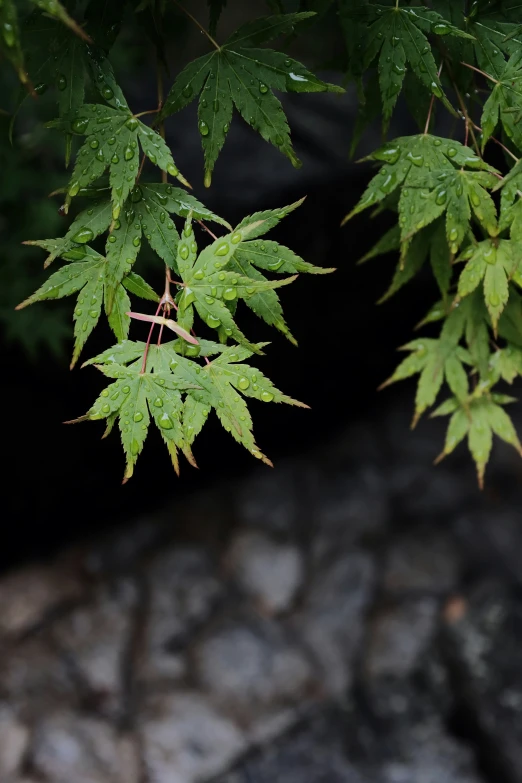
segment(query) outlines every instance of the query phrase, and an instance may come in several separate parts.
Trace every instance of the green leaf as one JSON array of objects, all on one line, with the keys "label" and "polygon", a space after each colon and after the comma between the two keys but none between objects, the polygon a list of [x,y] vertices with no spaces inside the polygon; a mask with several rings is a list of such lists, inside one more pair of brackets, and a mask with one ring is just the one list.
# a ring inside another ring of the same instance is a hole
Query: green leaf
[{"label": "green leaf", "polygon": [[522,57],[519,51],[510,58],[510,59],[498,76],[498,81],[493,85],[491,93],[483,107],[481,122],[483,132],[482,141],[482,148],[484,148],[487,142],[494,132],[500,120],[506,134],[514,143],[517,147],[522,148],[522,134],[519,121],[522,114]]},{"label": "green leaf", "polygon": [[338,86],[325,83],[317,78],[298,62],[277,51],[256,48],[259,44],[293,29],[294,25],[310,16],[307,12],[272,16],[248,22],[236,31],[227,41],[215,51],[192,62],[179,75],[166,100],[160,120],[180,110],[201,93],[198,110],[199,127],[205,159],[205,185],[210,186],[213,168],[228,132],[234,106],[241,115],[263,138],[276,146],[296,166],[301,165],[291,145],[288,124],[280,102],[273,93],[273,89],[285,92],[344,92]]},{"label": "green leaf", "polygon": [[451,173],[459,169],[466,169],[496,172],[494,168],[485,163],[467,147],[457,142],[428,134],[422,134],[397,138],[372,153],[367,159],[377,161],[381,166],[380,170],[369,184],[358,203],[344,219],[343,224],[356,214],[385,200],[400,187],[422,187],[426,181],[427,175],[436,172],[441,176],[445,171]]},{"label": "green leaf", "polygon": [[272,240],[256,241],[241,241],[234,253],[234,258],[239,262],[244,261],[266,271],[284,274],[308,273],[313,274],[327,274],[332,272],[336,269],[315,266],[305,261],[290,249]]},{"label": "green leaf", "polygon": [[446,237],[452,253],[456,254],[469,231],[472,211],[479,224],[493,237],[498,233],[496,215],[496,208],[492,198],[484,188],[493,188],[498,181],[491,172],[454,170],[434,173],[419,181],[417,185],[403,189],[399,203],[399,220],[403,242],[407,240],[422,228],[446,211]]},{"label": "green leaf", "polygon": [[115,295],[119,285],[127,274],[131,271],[132,267],[136,260],[141,244],[142,226],[132,203],[121,212],[121,217],[115,221],[106,243],[107,271],[106,275],[107,283],[105,295],[106,313],[110,315]]},{"label": "green leaf", "polygon": [[67,204],[84,187],[88,187],[109,168],[109,176],[114,219],[118,218],[123,204],[134,186],[137,176],[139,159],[138,140],[149,159],[163,170],[186,182],[175,165],[170,152],[161,136],[136,119],[129,110],[115,108],[98,104],[85,104],[73,114],[73,119],[54,120],[50,125],[70,133],[86,135],[87,139],[79,152],[68,190]]},{"label": "green leaf", "polygon": [[270,460],[260,451],[254,439],[250,413],[242,395],[266,402],[281,402],[302,407],[306,406],[282,393],[258,369],[243,363],[253,352],[245,347],[233,346],[227,348],[203,341],[205,355],[219,351],[218,359],[202,366],[195,360],[180,355],[176,349],[177,341],[149,348],[145,370],[142,374],[144,343],[125,341],[85,363],[94,364],[106,375],[116,380],[101,395],[83,419],[106,419],[110,425],[118,416],[123,445],[127,461],[124,480],[131,476],[138,456],[142,449],[152,415],[169,450],[175,468],[178,472],[177,449],[181,449],[191,464],[195,464],[190,447],[206,422],[210,411],[214,409],[224,428],[255,457],[269,464]]},{"label": "green leaf", "polygon": [[461,259],[467,260],[466,265],[459,278],[458,293],[460,297],[466,296],[476,289],[482,280],[484,280],[484,298],[496,334],[499,318],[508,300],[509,293],[508,280],[514,272],[514,261],[511,243],[507,240],[494,240],[488,239],[473,245],[461,255]]},{"label": "green leaf", "polygon": [[463,366],[463,361],[469,361],[468,356],[458,345],[464,325],[461,314],[454,310],[448,317],[441,332],[439,339],[423,338],[410,342],[402,348],[411,354],[401,362],[391,377],[383,384],[381,388],[419,373],[415,407],[414,425],[424,411],[434,403],[445,379],[456,398],[464,401],[469,393],[468,378]]},{"label": "green leaf", "polygon": [[131,308],[130,300],[124,287],[121,285],[117,287],[110,313],[108,315],[109,324],[119,343],[120,342],[127,339],[130,326],[130,318],[127,314]]},{"label": "green leaf", "polygon": [[209,326],[216,329],[222,328],[228,337],[232,337],[240,343],[246,345],[254,351],[259,350],[250,343],[236,325],[228,306],[240,298],[247,299],[252,296],[288,284],[294,280],[296,276],[277,281],[267,281],[261,275],[251,278],[236,272],[225,270],[231,261],[240,242],[252,232],[260,230],[260,221],[251,216],[250,221],[243,221],[241,230],[237,230],[216,240],[198,255],[190,217],[186,222],[182,237],[178,245],[177,267],[184,284],[183,296],[178,300],[181,314],[193,305],[204,322]]},{"label": "green leaf", "polygon": [[39,246],[50,251],[43,266],[48,267],[55,258],[60,257],[73,261],[83,260],[86,252],[83,246],[107,230],[111,223],[111,204],[108,200],[96,204],[79,213],[70,226],[64,237],[46,240],[39,240],[25,243]]},{"label": "green leaf", "polygon": [[57,0],[30,0],[38,8],[67,26],[78,36],[86,40],[90,40],[84,31],[68,13],[64,6]]},{"label": "green leaf", "polygon": [[364,55],[363,66],[365,71],[379,54],[379,77],[383,106],[383,126],[387,128],[405,77],[407,62],[423,86],[441,100],[450,111],[454,113],[452,108],[444,93],[430,45],[425,33],[430,32],[446,35],[469,36],[434,12],[422,7],[409,8],[396,6],[391,7],[375,5],[369,7],[377,19],[368,29],[369,44]]},{"label": "green leaf", "polygon": [[143,230],[146,238],[153,249],[170,268],[176,269],[176,257],[179,234],[168,213],[173,213],[185,217],[191,214],[197,219],[214,221],[228,228],[232,228],[226,221],[209,210],[195,198],[182,190],[163,183],[144,183],[133,191],[132,198],[136,204],[140,202],[139,210],[143,210]]},{"label": "green leaf", "polygon": [[133,272],[129,272],[124,278],[122,282],[124,287],[131,293],[143,299],[158,302],[160,298],[146,281],[139,275]]},{"label": "green leaf", "polygon": [[444,449],[439,460],[451,453],[467,434],[469,448],[477,467],[479,486],[483,486],[485,469],[490,455],[493,441],[492,434],[496,435],[521,453],[521,446],[511,419],[497,401],[498,395],[480,396],[465,403],[460,403],[456,400],[447,402],[454,403],[436,415],[452,414],[449,424]]},{"label": "green leaf", "polygon": [[24,56],[20,41],[20,35],[17,10],[14,0],[2,0],[0,7],[0,52],[9,60],[16,70],[19,78],[22,83],[27,82],[27,77],[24,66]]},{"label": "green leaf", "polygon": [[227,0],[207,0],[207,4],[209,7],[209,31],[212,36],[214,36],[216,32],[217,25],[220,17],[223,10],[226,6]]}]

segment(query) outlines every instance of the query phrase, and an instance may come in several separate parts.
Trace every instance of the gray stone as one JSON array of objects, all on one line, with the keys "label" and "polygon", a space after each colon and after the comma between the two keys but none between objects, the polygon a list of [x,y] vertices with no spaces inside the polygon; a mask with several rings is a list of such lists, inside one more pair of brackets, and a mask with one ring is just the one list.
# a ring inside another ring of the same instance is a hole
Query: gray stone
[{"label": "gray stone", "polygon": [[427,528],[417,528],[412,533],[402,536],[391,545],[385,559],[383,586],[390,593],[424,592],[444,594],[453,589],[457,582],[459,570],[458,552],[454,541],[450,536]]},{"label": "gray stone", "polygon": [[364,657],[365,672],[369,678],[390,677],[405,677],[412,674],[421,656],[433,638],[436,631],[438,604],[434,599],[421,599],[402,603],[381,611],[372,619],[368,631],[367,647]]},{"label": "gray stone", "polygon": [[20,634],[41,623],[49,612],[80,597],[83,589],[79,574],[75,570],[73,564],[58,561],[50,566],[33,565],[7,574],[0,578],[0,636]]},{"label": "gray stone", "polygon": [[19,771],[29,740],[29,731],[28,727],[21,723],[11,709],[6,705],[0,705],[0,780],[5,780]]},{"label": "gray stone", "polygon": [[149,779],[157,783],[199,783],[225,770],[246,747],[245,738],[237,725],[223,715],[200,693],[187,691],[183,692],[167,692],[151,697],[145,710],[139,717],[139,730],[144,763]]},{"label": "gray stone", "polygon": [[401,744],[397,743],[397,752],[396,757],[383,762],[379,772],[375,771],[375,777],[364,778],[386,783],[480,783],[480,778],[475,767],[473,755],[471,751],[444,734],[439,724],[424,724],[411,727],[407,734],[403,736]]},{"label": "gray stone", "polygon": [[234,621],[227,621],[209,635],[195,650],[195,672],[199,682],[212,696],[213,700],[226,710],[240,717],[243,725],[250,726],[263,717],[263,713],[277,707],[300,703],[304,699],[313,679],[311,665],[301,650],[291,643],[282,628],[273,621],[247,617]]},{"label": "gray stone", "polygon": [[522,778],[522,670],[520,664],[520,651],[522,647],[522,605],[519,596],[500,584],[486,581],[476,586],[468,592],[457,613],[451,604],[446,613],[445,647],[448,665],[452,671],[456,698],[468,715],[476,733],[481,737],[481,745],[487,752],[490,764],[498,776],[509,783],[518,783]]},{"label": "gray stone", "polygon": [[218,579],[208,555],[202,550],[191,548],[170,549],[158,555],[147,564],[145,573],[149,594],[149,611],[145,632],[144,652],[138,676],[146,680],[177,679],[185,673],[185,659],[183,653],[193,634],[210,616],[223,591],[223,585]]},{"label": "gray stone", "polygon": [[123,658],[130,641],[132,618],[131,614],[136,600],[136,589],[133,583],[127,580],[119,582],[116,586],[97,590],[91,603],[77,608],[53,626],[54,637],[62,650],[67,656],[90,700],[95,703],[98,711],[116,717],[122,710],[122,670]]},{"label": "gray stone", "polygon": [[31,762],[36,772],[53,783],[119,783],[125,783],[120,776],[120,756],[117,739],[110,725],[100,720],[81,717],[71,711],[52,714],[41,720],[35,730],[30,753]]},{"label": "gray stone", "polygon": [[293,626],[315,658],[320,668],[323,687],[330,693],[340,697],[351,683],[353,659],[362,640],[366,611],[372,596],[375,573],[373,558],[363,550],[355,550],[338,558],[322,569],[311,580],[303,608],[293,619]]},{"label": "gray stone", "polygon": [[239,764],[237,769],[221,777],[217,783],[369,783],[370,779],[363,778],[356,769],[343,754],[343,735],[344,731],[341,715],[321,714],[305,721],[297,730],[289,733]]},{"label": "gray stone", "polygon": [[304,575],[303,556],[296,546],[277,543],[261,532],[245,532],[235,536],[227,556],[227,561],[233,575],[240,588],[259,603],[260,608],[269,613],[288,611],[302,583]]},{"label": "gray stone", "polygon": [[40,715],[44,715],[59,706],[76,701],[77,692],[67,664],[45,635],[40,635],[0,651],[0,692],[5,700],[15,707],[22,720],[32,721]]}]

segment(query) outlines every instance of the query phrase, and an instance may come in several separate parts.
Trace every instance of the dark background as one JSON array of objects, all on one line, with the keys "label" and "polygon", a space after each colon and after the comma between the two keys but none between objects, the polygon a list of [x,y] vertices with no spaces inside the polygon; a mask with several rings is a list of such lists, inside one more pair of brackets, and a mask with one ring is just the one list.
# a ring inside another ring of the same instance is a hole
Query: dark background
[{"label": "dark background", "polygon": [[[389,217],[360,216],[341,230],[339,222],[359,197],[371,173],[370,166],[349,161],[349,146],[357,110],[356,92],[350,87],[345,94],[281,96],[289,117],[295,148],[304,165],[297,170],[235,115],[209,191],[202,186],[202,154],[197,131],[196,102],[167,122],[167,140],[182,171],[194,186],[194,195],[235,225],[247,212],[285,205],[307,194],[305,205],[285,219],[271,236],[315,264],[338,268],[332,277],[303,277],[281,292],[286,318],[300,345],[296,348],[241,307],[241,327],[251,339],[273,340],[259,366],[280,389],[312,406],[310,411],[252,402],[256,439],[276,464],[286,456],[311,451],[329,443],[349,422],[378,415],[398,395],[413,395],[413,387],[376,393],[376,388],[396,365],[395,348],[410,338],[411,330],[436,298],[435,285],[427,275],[381,307],[374,306],[392,278],[394,258],[388,257],[357,267],[356,261],[389,225]],[[102,423],[65,426],[61,422],[84,414],[100,391],[102,379],[94,368],[68,370],[73,301],[38,304],[14,315],[13,308],[42,282],[42,251],[20,245],[21,240],[63,235],[70,220],[58,217],[59,198],[47,199],[47,193],[69,181],[63,166],[61,139],[41,127],[41,120],[54,116],[52,96],[35,102],[26,101],[16,121],[12,148],[6,139],[10,116],[2,116],[0,216],[1,344],[3,399],[2,429],[4,517],[0,535],[0,566],[6,566],[126,521],[220,480],[235,480],[253,469],[253,460],[212,420],[194,445],[200,471],[183,464],[180,480],[172,472],[168,455],[153,427],[132,480],[122,488],[123,457],[116,428],[109,439],[100,443]],[[131,26],[121,37],[114,50],[115,69],[135,112],[151,108],[155,93],[152,47]],[[292,53],[328,80],[340,83],[343,76],[331,66],[343,58],[335,18],[289,43]],[[205,38],[183,16],[172,15],[174,42],[168,54],[172,78],[188,60],[207,50]],[[246,18],[266,12],[263,2],[246,4],[232,3],[224,18],[222,36]],[[102,321],[84,348],[83,360],[108,346],[112,337]],[[367,153],[381,142],[378,126],[370,128],[357,154]],[[391,136],[415,130],[401,106]],[[161,280],[162,270],[157,261],[145,267],[145,276],[153,283]],[[16,87],[11,83],[3,109],[12,111]],[[191,11],[205,21],[206,5],[190,2]],[[147,328],[132,325],[130,338],[143,339]]]}]

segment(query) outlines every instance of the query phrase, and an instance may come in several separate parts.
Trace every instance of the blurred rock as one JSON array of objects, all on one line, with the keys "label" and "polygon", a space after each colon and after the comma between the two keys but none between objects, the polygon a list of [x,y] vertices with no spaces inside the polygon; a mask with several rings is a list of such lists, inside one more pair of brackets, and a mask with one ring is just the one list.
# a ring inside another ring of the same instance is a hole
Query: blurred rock
[{"label": "blurred rock", "polygon": [[437,626],[438,604],[433,598],[407,601],[380,611],[370,622],[364,661],[365,672],[370,679],[384,677],[405,677],[412,674],[422,654],[433,639]]},{"label": "blurred rock", "polygon": [[309,718],[297,729],[284,736],[276,743],[271,744],[239,765],[236,770],[219,778],[216,783],[277,783],[338,783],[366,783],[370,779],[363,778],[343,754],[343,739],[344,731],[342,714],[332,710]]},{"label": "blurred rock", "polygon": [[116,737],[110,725],[99,720],[79,716],[71,712],[62,712],[55,714],[51,714],[42,720],[35,731],[30,750],[31,763],[37,773],[53,783],[110,783],[128,783],[120,777],[120,756]]},{"label": "blurred rock", "polygon": [[484,582],[470,590],[460,613],[447,613],[446,648],[450,669],[453,673],[453,683],[463,709],[470,720],[471,730],[478,737],[498,778],[511,783],[522,781],[522,669],[520,665],[520,651],[522,647],[522,603],[519,595],[499,583]]},{"label": "blurred rock", "polygon": [[72,564],[59,562],[49,566],[30,566],[0,577],[0,637],[4,634],[8,635],[21,634],[42,622],[48,613],[80,597],[83,589],[79,574]]},{"label": "blurred rock", "polygon": [[256,600],[261,608],[269,613],[277,613],[289,610],[304,578],[304,566],[303,555],[296,546],[279,544],[260,532],[245,532],[236,536],[227,554],[228,565],[239,587],[248,595]]},{"label": "blurred rock", "polygon": [[0,703],[0,780],[4,781],[19,771],[29,740],[29,731],[27,727],[19,721],[11,709],[7,705],[3,706]]},{"label": "blurred rock", "polygon": [[150,780],[156,783],[198,783],[223,771],[246,747],[244,736],[234,723],[216,710],[204,696],[196,692],[166,692],[150,698],[146,708],[139,719],[139,730],[145,767]]},{"label": "blurred rock", "polygon": [[131,614],[136,601],[136,586],[129,580],[122,580],[118,584],[97,590],[90,603],[77,608],[53,625],[53,634],[63,654],[66,655],[83,691],[83,699],[95,705],[97,710],[101,713],[116,717],[122,712],[123,662],[124,654],[130,642],[132,618]]},{"label": "blurred rock", "polygon": [[383,587],[387,592],[400,594],[414,592],[436,594],[444,594],[453,589],[457,581],[459,564],[457,548],[451,536],[437,532],[432,529],[416,526],[411,533],[398,537],[392,542],[385,559],[383,581]]},{"label": "blurred rock", "polygon": [[197,680],[217,704],[231,714],[236,714],[245,726],[250,727],[258,720],[262,720],[265,712],[291,705],[299,705],[305,698],[313,680],[312,668],[303,651],[291,642],[284,630],[274,621],[246,616],[228,620],[215,630],[196,648],[194,657]]},{"label": "blurred rock", "polygon": [[148,594],[149,609],[146,623],[143,659],[139,674],[140,678],[154,680],[179,678],[186,671],[183,653],[193,634],[210,616],[224,589],[218,578],[211,560],[203,549],[189,548],[173,548],[157,555],[147,563],[144,573]]},{"label": "blurred rock", "polygon": [[369,554],[361,550],[354,550],[321,569],[311,579],[302,609],[293,619],[293,627],[301,637],[320,667],[323,686],[328,693],[342,696],[352,681],[352,662],[363,636],[366,610],[371,599],[375,576],[374,561]]},{"label": "blurred rock", "polygon": [[14,707],[23,720],[33,721],[62,705],[76,703],[78,694],[75,684],[65,660],[60,655],[49,639],[49,635],[39,635],[0,652],[0,697]]}]

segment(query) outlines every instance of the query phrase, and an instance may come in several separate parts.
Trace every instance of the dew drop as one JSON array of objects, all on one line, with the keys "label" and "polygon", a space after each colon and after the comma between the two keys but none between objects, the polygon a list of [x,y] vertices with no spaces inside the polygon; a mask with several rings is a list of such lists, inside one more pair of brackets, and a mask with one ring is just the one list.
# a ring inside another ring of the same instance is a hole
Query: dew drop
[{"label": "dew drop", "polygon": [[173,423],[169,415],[165,412],[164,412],[158,420],[159,425],[163,429],[172,429],[173,427]]},{"label": "dew drop", "polygon": [[206,318],[207,325],[212,328],[216,328],[220,326],[221,322],[216,318],[210,314],[208,314]]},{"label": "dew drop", "polygon": [[250,385],[250,382],[248,378],[243,376],[238,381],[238,388],[242,390],[246,390]]},{"label": "dew drop", "polygon": [[133,160],[135,153],[131,146],[129,144],[125,149],[124,154],[124,159],[127,161]]},{"label": "dew drop", "polygon": [[172,163],[167,164],[167,171],[171,176],[175,176],[175,177],[179,175],[179,171],[177,167]]},{"label": "dew drop", "polygon": [[134,131],[138,126],[138,121],[135,117],[131,117],[126,123],[126,126],[129,130]]},{"label": "dew drop", "polygon": [[453,242],[457,240],[458,236],[458,232],[456,228],[452,228],[449,233],[449,240]]},{"label": "dew drop", "polygon": [[80,244],[84,244],[89,242],[93,239],[94,235],[91,229],[86,227],[82,227],[74,234],[75,235],[71,238],[73,242]]},{"label": "dew drop", "polygon": [[227,287],[229,288],[225,288],[222,295],[224,300],[230,301],[234,300],[237,296],[237,289],[233,287]]},{"label": "dew drop", "polygon": [[60,91],[64,91],[66,89],[67,85],[67,80],[65,76],[66,75],[60,74],[57,78],[57,83],[56,81],[57,86]]},{"label": "dew drop", "polygon": [[198,124],[199,131],[202,136],[205,137],[209,134],[209,128],[206,122],[202,120],[200,120]]},{"label": "dew drop", "polygon": [[229,250],[228,244],[226,243],[222,243],[215,249],[214,254],[218,256],[224,256],[228,254]]},{"label": "dew drop", "polygon": [[270,402],[274,400],[274,395],[271,393],[267,391],[263,391],[261,394],[261,399],[266,402]]}]

